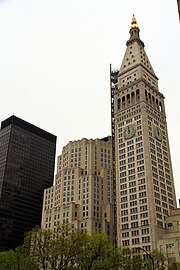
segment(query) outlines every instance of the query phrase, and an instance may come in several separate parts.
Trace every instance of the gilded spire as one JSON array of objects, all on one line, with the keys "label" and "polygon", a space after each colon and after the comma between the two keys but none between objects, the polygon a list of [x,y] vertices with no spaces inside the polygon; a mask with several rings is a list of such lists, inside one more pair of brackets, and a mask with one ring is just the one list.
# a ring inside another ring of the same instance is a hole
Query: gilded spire
[{"label": "gilded spire", "polygon": [[138,27],[136,19],[134,15],[133,13],[133,15],[131,25],[131,29],[134,28],[138,28],[139,30],[139,25]]},{"label": "gilded spire", "polygon": [[130,36],[130,37],[126,44],[127,44],[127,47],[130,43],[131,44],[136,41],[140,44],[141,44],[142,47],[144,47],[144,43],[141,40],[139,34],[140,30],[135,17],[133,13],[133,15],[131,25],[130,32],[129,30]]}]

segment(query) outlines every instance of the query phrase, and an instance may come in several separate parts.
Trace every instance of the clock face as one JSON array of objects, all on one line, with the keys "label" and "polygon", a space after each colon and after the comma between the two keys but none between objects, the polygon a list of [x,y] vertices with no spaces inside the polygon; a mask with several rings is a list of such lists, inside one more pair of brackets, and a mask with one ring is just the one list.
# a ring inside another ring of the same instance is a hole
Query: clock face
[{"label": "clock face", "polygon": [[124,135],[125,139],[129,139],[133,137],[135,134],[135,126],[133,125],[129,125],[125,127],[124,131]]},{"label": "clock face", "polygon": [[160,142],[162,139],[162,133],[160,128],[156,126],[154,130],[156,139],[158,139]]}]

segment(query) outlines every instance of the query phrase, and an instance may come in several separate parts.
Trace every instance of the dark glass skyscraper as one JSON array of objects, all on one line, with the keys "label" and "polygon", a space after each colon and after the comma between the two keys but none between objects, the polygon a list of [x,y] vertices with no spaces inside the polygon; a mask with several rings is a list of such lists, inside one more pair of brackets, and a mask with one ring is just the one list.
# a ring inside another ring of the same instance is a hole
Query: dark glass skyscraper
[{"label": "dark glass skyscraper", "polygon": [[43,190],[53,185],[54,166],[55,160],[56,136],[49,133],[15,116],[12,116],[1,123],[0,138],[0,249],[7,249],[16,247],[18,245],[22,244],[25,232],[29,230],[33,227],[41,224],[41,218],[43,198]]}]

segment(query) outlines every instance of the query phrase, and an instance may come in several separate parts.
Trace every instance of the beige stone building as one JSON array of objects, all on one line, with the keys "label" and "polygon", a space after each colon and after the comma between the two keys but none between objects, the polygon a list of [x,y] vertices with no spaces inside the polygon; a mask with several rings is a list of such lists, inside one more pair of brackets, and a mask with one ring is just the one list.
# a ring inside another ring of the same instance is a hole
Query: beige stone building
[{"label": "beige stone building", "polygon": [[180,208],[172,210],[171,209],[170,215],[166,219],[167,228],[165,233],[162,237],[162,239],[158,241],[157,246],[158,250],[159,250],[167,256],[168,260],[168,262],[180,262]]},{"label": "beige stone building", "polygon": [[85,229],[90,232],[92,232],[99,229],[105,231],[113,240],[113,198],[112,194],[113,190],[112,185],[112,166],[111,162],[112,154],[112,145],[110,136],[102,139],[91,140],[84,139],[72,142],[70,142],[63,148],[62,153],[58,158],[57,165],[57,171],[54,186],[45,190],[42,215],[42,227],[54,229],[60,224],[68,222],[74,227],[80,229]]},{"label": "beige stone building", "polygon": [[111,93],[112,115],[112,139],[116,166],[114,169],[116,173],[115,179],[116,183],[117,219],[115,220],[117,224],[117,238],[119,246],[134,248],[140,247],[148,251],[150,251],[157,248],[157,242],[165,231],[166,227],[166,218],[172,209],[176,208],[176,202],[170,152],[169,146],[167,125],[163,94],[158,90],[158,79],[149,60],[144,48],[144,44],[141,40],[139,34],[140,31],[134,16],[133,17],[130,32],[130,37],[126,44],[127,48],[121,66],[119,70],[111,71]]}]

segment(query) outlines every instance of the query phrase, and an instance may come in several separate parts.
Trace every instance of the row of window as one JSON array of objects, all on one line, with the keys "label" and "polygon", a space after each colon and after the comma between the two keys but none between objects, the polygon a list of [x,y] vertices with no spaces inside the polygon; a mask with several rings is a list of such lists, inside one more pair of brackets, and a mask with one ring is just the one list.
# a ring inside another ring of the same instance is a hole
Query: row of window
[{"label": "row of window", "polygon": [[[135,238],[131,239],[131,244],[133,245],[140,244],[140,238]],[[147,237],[142,237],[141,239],[141,243],[149,243],[150,241],[150,236],[145,236]],[[129,239],[127,240],[122,240],[122,245],[125,246],[129,246],[130,244],[130,240]]]}]

